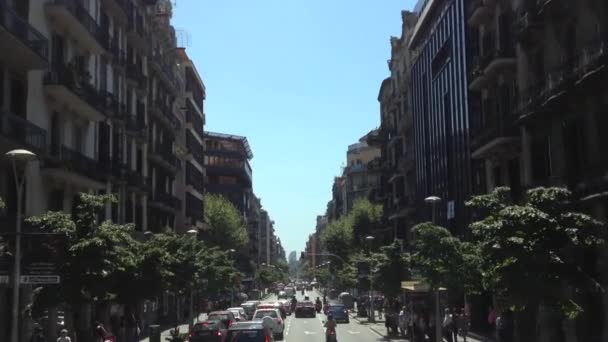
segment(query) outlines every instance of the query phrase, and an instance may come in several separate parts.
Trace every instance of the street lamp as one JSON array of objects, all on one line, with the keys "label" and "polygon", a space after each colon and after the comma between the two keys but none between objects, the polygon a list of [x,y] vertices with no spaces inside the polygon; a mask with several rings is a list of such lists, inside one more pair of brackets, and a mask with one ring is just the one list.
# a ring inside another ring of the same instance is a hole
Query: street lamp
[{"label": "street lamp", "polygon": [[13,274],[13,289],[12,312],[11,335],[11,342],[18,342],[19,338],[19,305],[20,287],[21,265],[21,221],[22,203],[23,191],[25,180],[25,174],[19,179],[17,167],[18,163],[22,164],[25,168],[29,162],[35,160],[37,157],[33,152],[22,149],[8,151],[5,155],[11,161],[17,193],[17,203],[15,245],[14,265]]},{"label": "street lamp", "polygon": [[[231,286],[231,302],[230,306],[233,307],[234,305],[234,281],[233,279]],[[235,249],[230,249],[227,251],[231,257],[233,256],[236,251]],[[234,259],[232,259],[232,260],[234,264]]]},{"label": "street lamp", "polygon": [[[369,289],[370,296],[369,294],[370,300],[370,313],[368,317],[369,322],[375,322],[374,304],[373,291],[373,267],[371,264],[372,260],[370,258],[370,291]],[[369,243],[370,247],[369,246],[370,256],[371,254],[371,246],[376,237],[370,235],[365,237],[365,240]]]},{"label": "street lamp", "polygon": [[[194,286],[192,285],[190,286],[189,303],[189,307],[190,305],[189,312],[189,330],[191,330],[193,326],[194,317],[193,319],[194,311]],[[196,237],[198,233],[198,231],[194,229],[189,229],[186,233],[192,237]],[[194,244],[192,248],[193,255],[195,255]],[[196,316],[198,321],[198,311]],[[195,262],[195,260],[192,261]]]},{"label": "street lamp", "polygon": [[[435,325],[436,333],[435,331],[436,338],[436,342],[442,342],[442,324],[440,308],[440,293],[439,289],[435,289],[435,318],[436,322]],[[425,202],[432,205],[432,220],[433,224],[436,224],[436,205],[441,202],[441,198],[436,196],[429,196],[424,199]]]}]

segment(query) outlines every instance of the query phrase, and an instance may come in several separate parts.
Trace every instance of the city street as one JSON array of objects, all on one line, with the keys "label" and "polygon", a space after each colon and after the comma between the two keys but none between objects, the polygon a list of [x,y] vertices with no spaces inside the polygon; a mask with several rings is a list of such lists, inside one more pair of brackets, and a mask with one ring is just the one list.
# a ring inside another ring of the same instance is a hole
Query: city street
[{"label": "city street", "polygon": [[[326,316],[322,313],[313,318],[296,318],[293,314],[286,319],[285,342],[325,342],[323,323]],[[341,342],[356,342],[385,341],[385,337],[380,335],[372,330],[368,326],[357,321],[358,320],[351,319],[349,324],[343,323],[338,324],[337,333],[337,339]],[[322,298],[321,294],[315,291],[307,291],[305,295],[309,297],[312,302],[318,297]],[[299,291],[297,295],[297,300],[301,302],[304,298]],[[271,296],[264,302],[270,302],[277,299],[276,296]]]}]

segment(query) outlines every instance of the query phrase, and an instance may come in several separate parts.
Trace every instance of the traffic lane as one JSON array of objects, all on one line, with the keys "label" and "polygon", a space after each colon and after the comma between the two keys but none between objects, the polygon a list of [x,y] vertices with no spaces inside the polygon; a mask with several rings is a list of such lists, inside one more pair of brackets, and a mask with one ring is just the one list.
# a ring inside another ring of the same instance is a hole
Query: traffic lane
[{"label": "traffic lane", "polygon": [[324,329],[322,323],[322,314],[318,314],[313,318],[297,318],[293,315],[289,317],[286,323],[286,327],[285,342],[324,342],[325,340]]}]

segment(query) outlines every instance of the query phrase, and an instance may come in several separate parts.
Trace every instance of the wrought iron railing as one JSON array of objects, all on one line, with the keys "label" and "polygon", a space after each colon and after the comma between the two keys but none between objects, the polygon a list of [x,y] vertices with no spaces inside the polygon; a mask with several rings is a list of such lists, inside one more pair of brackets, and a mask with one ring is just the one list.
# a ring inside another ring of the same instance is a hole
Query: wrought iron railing
[{"label": "wrought iron railing", "polygon": [[11,9],[6,0],[0,0],[0,26],[1,26],[8,31],[15,37],[35,52],[39,56],[48,62],[48,41],[43,35]]},{"label": "wrought iron railing", "polygon": [[51,0],[49,4],[64,6],[80,23],[86,30],[92,36],[101,44],[103,44],[103,38],[101,34],[101,30],[99,26],[95,20],[84,6],[83,6],[81,1],[75,0]]},{"label": "wrought iron railing", "polygon": [[100,93],[90,82],[90,74],[82,68],[74,66],[69,66],[58,64],[52,66],[51,71],[46,73],[43,80],[45,85],[60,85],[64,86],[97,110],[104,110],[103,97]]},{"label": "wrought iron railing", "polygon": [[17,142],[25,145],[34,149],[38,152],[44,152],[46,149],[46,131],[25,119],[16,115],[4,111],[0,111],[0,134],[1,134]]}]

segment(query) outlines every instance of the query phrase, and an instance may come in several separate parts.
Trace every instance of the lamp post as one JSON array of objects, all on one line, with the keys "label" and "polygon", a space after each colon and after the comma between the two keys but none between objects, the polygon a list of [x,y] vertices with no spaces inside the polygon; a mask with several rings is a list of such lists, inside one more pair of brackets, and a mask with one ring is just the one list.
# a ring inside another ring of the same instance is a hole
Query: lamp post
[{"label": "lamp post", "polygon": [[[373,287],[373,267],[371,264],[372,262],[370,257],[370,273],[369,277],[370,281],[370,288],[369,292],[370,304],[370,313],[368,317],[368,321],[371,322],[375,322],[374,304]],[[375,238],[376,237],[369,235],[371,236],[366,236],[365,239],[369,244],[369,249],[370,255],[371,257],[371,246]]]},{"label": "lamp post", "polygon": [[[233,307],[234,305],[234,278],[231,285],[231,297],[230,306]],[[235,249],[229,249],[228,252],[232,257],[236,251]],[[231,260],[234,262],[234,259]]]},{"label": "lamp post", "polygon": [[21,221],[22,203],[23,191],[25,180],[25,173],[20,179],[18,174],[17,163],[21,163],[25,168],[29,162],[35,160],[37,157],[33,152],[22,149],[8,151],[5,155],[11,161],[16,188],[17,202],[15,242],[14,268],[13,271],[13,288],[12,311],[11,336],[11,342],[19,342],[19,306],[21,266]]},{"label": "lamp post", "polygon": [[[194,311],[194,287],[195,286],[191,285],[189,291],[189,318],[188,316],[189,321],[188,325],[189,327],[189,331],[192,329],[193,325],[194,317],[193,319]],[[195,237],[198,235],[198,231],[194,229],[191,229],[186,232],[190,235],[190,236]],[[193,250],[193,255],[195,255],[194,244],[192,248]],[[196,316],[198,320],[198,311]],[[192,261],[195,262],[195,260]]]},{"label": "lamp post", "polygon": [[[440,293],[439,289],[435,289],[435,321],[436,319],[435,325],[436,333],[435,331],[436,338],[436,342],[442,342],[443,338],[442,337],[442,324],[440,308]],[[436,224],[436,205],[441,202],[441,198],[434,196],[429,196],[424,200],[427,204],[431,204],[432,208],[432,220],[433,224]]]}]

